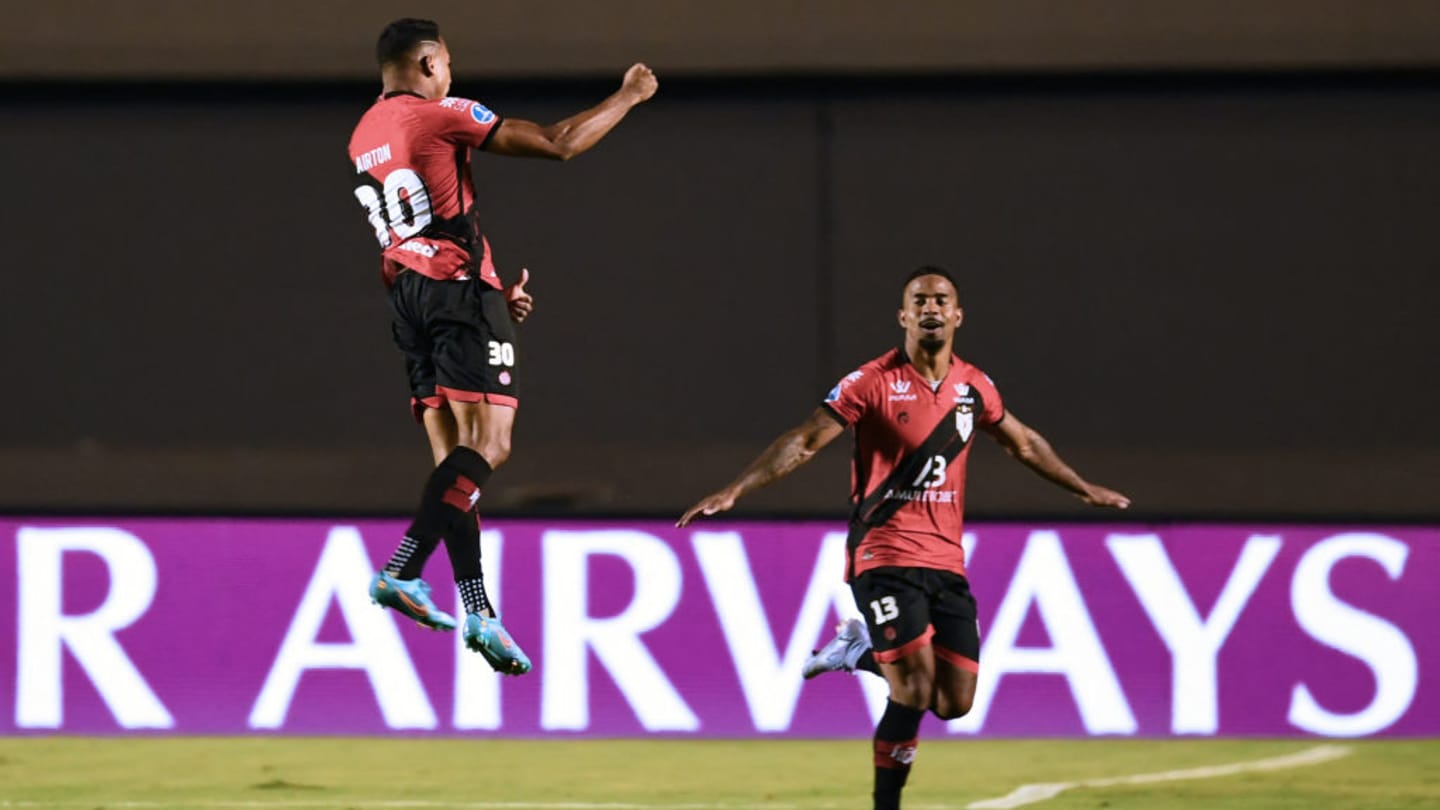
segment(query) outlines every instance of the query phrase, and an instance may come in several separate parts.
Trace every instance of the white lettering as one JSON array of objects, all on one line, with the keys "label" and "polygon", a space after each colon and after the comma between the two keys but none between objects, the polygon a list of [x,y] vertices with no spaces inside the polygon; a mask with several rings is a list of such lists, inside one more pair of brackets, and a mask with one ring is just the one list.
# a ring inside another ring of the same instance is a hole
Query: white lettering
[{"label": "white lettering", "polygon": [[833,612],[843,619],[858,617],[848,586],[844,583],[845,533],[828,533],[820,545],[805,594],[782,658],[779,654],[767,615],[757,588],[741,536],[734,532],[695,532],[691,540],[734,665],[756,730],[781,733],[790,727],[803,681],[801,671],[814,641],[828,631],[827,620]]},{"label": "white lettering", "polygon": [[1151,535],[1111,535],[1105,542],[1172,656],[1172,729],[1174,733],[1214,734],[1219,726],[1217,657],[1239,616],[1282,546],[1280,538],[1271,536],[1251,536],[1208,617],[1202,620],[1167,554],[1159,536]]},{"label": "white lettering", "polygon": [[[887,489],[883,497],[886,500],[900,500],[910,502],[953,503],[957,492],[953,490],[938,491],[934,490],[898,489]],[[944,471],[941,467],[938,474],[943,476]],[[925,474],[930,474],[928,465]],[[943,483],[943,479],[936,483]]]},{"label": "white lettering", "polygon": [[[307,669],[364,669],[388,727],[398,729],[434,729],[438,720],[392,617],[369,603],[365,585],[374,571],[357,528],[337,526],[330,531],[321,555],[249,718],[251,729],[281,729],[301,677]],[[336,603],[353,642],[347,643],[323,643],[316,641],[331,602]]]},{"label": "white lettering", "polygon": [[1340,601],[1331,590],[1329,582],[1332,569],[1345,558],[1360,557],[1378,562],[1392,581],[1401,578],[1409,550],[1405,543],[1383,535],[1370,533],[1344,533],[1327,539],[1310,548],[1298,563],[1291,586],[1292,606],[1299,625],[1317,641],[1361,660],[1373,673],[1376,684],[1375,696],[1363,710],[1349,714],[1334,713],[1321,706],[1304,682],[1294,685],[1288,721],[1307,732],[1338,736],[1359,736],[1380,732],[1401,718],[1413,703],[1418,682],[1418,664],[1414,648],[1401,629],[1377,616]]},{"label": "white lettering", "polygon": [[[542,684],[542,727],[548,730],[581,730],[589,727],[589,686],[587,650],[594,652],[632,708],[647,731],[695,731],[701,726],[698,718],[680,696],[639,636],[663,623],[675,609],[681,593],[680,564],[669,546],[654,536],[634,530],[571,531],[553,530],[545,532],[542,549],[545,577],[544,677]],[[634,569],[636,586],[631,602],[619,615],[601,620],[588,615],[588,558],[599,553],[619,557]]]},{"label": "white lettering", "polygon": [[357,174],[366,172],[375,167],[389,161],[392,157],[390,144],[387,143],[379,147],[360,154],[355,158]]},{"label": "white lettering", "polygon": [[[1134,734],[1137,724],[1080,593],[1056,531],[1035,531],[1029,536],[1019,564],[982,647],[983,670],[970,714],[948,723],[949,732],[977,733],[983,726],[993,697],[1006,674],[1053,673],[1065,676],[1088,734]],[[1020,648],[1015,645],[1025,618],[1033,603],[1052,642],[1050,648]]]},{"label": "white lettering", "polygon": [[[16,725],[21,728],[62,728],[63,720],[62,650],[68,648],[123,729],[172,728],[175,721],[115,638],[115,633],[138,621],[150,606],[157,590],[157,571],[151,552],[137,536],[116,528],[46,528],[22,527],[17,534],[18,628],[18,659],[16,693]],[[100,557],[109,572],[110,589],[101,605],[90,614],[67,616],[62,613],[64,583],[62,560],[66,552],[88,552]]]},{"label": "white lettering", "polygon": [[424,242],[416,240],[411,240],[402,244],[399,249],[432,258],[437,254],[438,250],[434,245]]}]

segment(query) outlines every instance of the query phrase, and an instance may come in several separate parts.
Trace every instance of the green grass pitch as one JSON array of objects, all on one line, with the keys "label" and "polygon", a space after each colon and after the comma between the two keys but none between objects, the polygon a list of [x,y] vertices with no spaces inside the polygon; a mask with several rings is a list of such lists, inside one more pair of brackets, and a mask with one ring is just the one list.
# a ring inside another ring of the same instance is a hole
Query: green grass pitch
[{"label": "green grass pitch", "polygon": [[[762,808],[769,810],[868,807],[871,773],[869,740],[835,741],[556,740],[316,738],[11,737],[0,739],[0,808],[84,808],[88,810],[159,810],[349,808],[599,810]],[[1074,782],[1256,761],[1305,751],[1322,744],[1347,746],[1349,754],[1320,764],[1199,779],[1101,787],[1077,787],[1027,806],[1047,810],[1154,808],[1304,808],[1308,810],[1440,807],[1440,740],[1368,741],[1268,740],[1101,740],[924,741],[906,793],[906,810],[960,809],[975,801],[1003,797],[1026,783]]]}]

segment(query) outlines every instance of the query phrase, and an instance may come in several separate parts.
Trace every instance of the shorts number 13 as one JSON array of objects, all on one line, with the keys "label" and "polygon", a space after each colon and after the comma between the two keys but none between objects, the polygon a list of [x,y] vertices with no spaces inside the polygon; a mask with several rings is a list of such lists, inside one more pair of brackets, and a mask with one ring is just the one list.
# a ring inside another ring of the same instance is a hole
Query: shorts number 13
[{"label": "shorts number 13", "polygon": [[876,625],[883,624],[896,618],[899,616],[898,604],[893,596],[885,596],[879,599],[870,601],[870,606],[875,616],[875,621]]}]

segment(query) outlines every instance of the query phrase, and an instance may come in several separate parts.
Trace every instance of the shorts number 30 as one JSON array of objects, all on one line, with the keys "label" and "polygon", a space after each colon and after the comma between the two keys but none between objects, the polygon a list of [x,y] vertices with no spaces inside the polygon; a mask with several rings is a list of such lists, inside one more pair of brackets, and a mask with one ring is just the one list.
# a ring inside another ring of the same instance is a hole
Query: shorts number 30
[{"label": "shorts number 30", "polygon": [[513,344],[509,342],[488,341],[489,352],[488,363],[493,366],[501,366],[512,367],[515,363],[515,354]]}]

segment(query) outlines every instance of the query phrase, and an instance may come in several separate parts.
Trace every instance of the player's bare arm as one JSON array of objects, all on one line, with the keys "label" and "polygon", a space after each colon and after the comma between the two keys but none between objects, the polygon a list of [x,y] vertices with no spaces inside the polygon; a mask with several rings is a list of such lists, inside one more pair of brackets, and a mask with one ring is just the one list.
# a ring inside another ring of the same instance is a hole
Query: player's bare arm
[{"label": "player's bare arm", "polygon": [[589,150],[616,126],[632,108],[652,97],[658,88],[658,80],[645,64],[637,63],[626,72],[620,89],[596,106],[551,125],[543,126],[531,121],[510,118],[505,120],[485,147],[491,153],[509,156],[545,158],[564,161]]},{"label": "player's bare arm", "polygon": [[1095,506],[1127,509],[1131,500],[1122,493],[1088,482],[1063,461],[1044,437],[1007,411],[1001,421],[987,430],[1009,454],[1045,478],[1069,490],[1086,503]]},{"label": "player's bare arm", "polygon": [[780,436],[748,466],[726,487],[704,498],[686,511],[676,523],[676,527],[684,527],[699,516],[707,516],[731,509],[738,499],[785,476],[809,460],[821,449],[841,434],[845,429],[823,408],[817,408],[804,423]]}]

